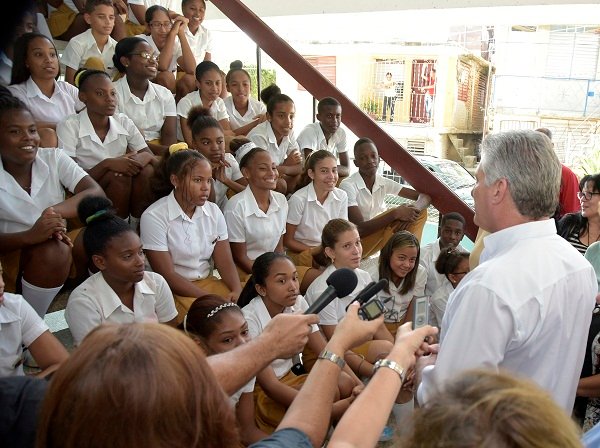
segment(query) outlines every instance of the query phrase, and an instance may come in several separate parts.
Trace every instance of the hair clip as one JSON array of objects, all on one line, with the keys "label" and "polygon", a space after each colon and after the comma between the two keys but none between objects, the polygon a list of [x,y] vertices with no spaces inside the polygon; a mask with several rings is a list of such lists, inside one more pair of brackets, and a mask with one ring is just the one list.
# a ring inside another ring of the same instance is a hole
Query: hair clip
[{"label": "hair clip", "polygon": [[189,336],[189,334],[187,328],[187,322],[188,314],[186,313],[183,320],[183,329],[185,334]]},{"label": "hair clip", "polygon": [[169,150],[169,154],[172,155],[182,150],[186,150],[189,149],[188,145],[184,142],[179,142],[181,143],[177,143],[170,145]]},{"label": "hair clip", "polygon": [[257,147],[253,142],[249,142],[242,145],[237,149],[236,153],[236,157],[239,161],[245,155],[253,149]]},{"label": "hair clip", "polygon": [[74,79],[74,85],[79,88],[79,84],[81,76],[88,70],[85,69],[83,69],[78,72],[80,73],[77,73]]},{"label": "hair clip", "polygon": [[222,310],[229,307],[238,307],[238,305],[234,302],[228,302],[218,306],[209,312],[206,317],[208,319],[212,317]]},{"label": "hair clip", "polygon": [[102,209],[87,217],[86,220],[86,224],[88,225],[104,214],[108,213],[109,210],[105,209]]}]

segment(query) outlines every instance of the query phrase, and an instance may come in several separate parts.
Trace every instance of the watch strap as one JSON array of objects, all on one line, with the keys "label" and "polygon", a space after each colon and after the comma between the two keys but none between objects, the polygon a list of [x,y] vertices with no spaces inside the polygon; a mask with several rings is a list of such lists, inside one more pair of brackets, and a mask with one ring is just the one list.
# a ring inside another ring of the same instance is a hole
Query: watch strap
[{"label": "watch strap", "polygon": [[339,356],[334,353],[327,350],[324,350],[319,354],[318,359],[322,359],[330,361],[336,364],[342,369],[343,369],[346,364],[344,358]]},{"label": "watch strap", "polygon": [[399,376],[403,385],[405,378],[405,374],[404,370],[400,365],[400,364],[394,361],[387,359],[381,359],[374,364],[374,372],[383,367],[388,368],[396,372]]}]

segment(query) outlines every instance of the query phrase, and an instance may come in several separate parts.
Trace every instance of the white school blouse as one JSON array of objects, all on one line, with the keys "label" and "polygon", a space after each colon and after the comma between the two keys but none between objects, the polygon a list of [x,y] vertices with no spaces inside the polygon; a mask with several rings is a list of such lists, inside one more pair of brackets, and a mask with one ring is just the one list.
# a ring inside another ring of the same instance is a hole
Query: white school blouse
[{"label": "white school blouse", "polygon": [[[427,281],[424,294],[430,297],[441,287],[451,285],[449,281],[444,274],[440,274],[435,268],[435,264],[441,252],[440,245],[440,237],[437,240],[420,248],[420,256],[419,263],[427,270]],[[455,249],[463,252],[466,250],[459,244]]]},{"label": "white school blouse", "polygon": [[77,185],[88,174],[75,163],[62,149],[54,148],[39,148],[32,166],[32,172],[31,195],[26,192],[17,182],[12,175],[4,170],[1,158],[0,159],[0,233],[11,233],[24,231],[30,229],[46,208],[65,201],[65,189],[73,193]]},{"label": "white school blouse", "polygon": [[[357,275],[358,281],[356,288],[348,296],[340,298],[336,298],[332,301],[319,313],[320,325],[336,325],[342,320],[346,313],[346,308],[355,298],[362,289],[372,281],[371,275],[367,272],[361,269],[354,269],[355,274]],[[309,287],[306,293],[306,301],[310,304],[314,303],[323,291],[328,287],[326,282],[329,277],[337,268],[331,264],[317,277]]]},{"label": "white school blouse", "polygon": [[190,281],[207,278],[210,272],[210,262],[216,242],[227,240],[228,236],[225,220],[221,211],[216,204],[207,201],[203,206],[197,206],[192,219],[183,211],[174,196],[172,191],[168,196],[161,198],[149,207],[142,215],[140,223],[141,237],[144,249],[164,252],[168,251],[171,255],[175,272]]},{"label": "white school blouse", "polygon": [[317,122],[308,124],[300,133],[297,138],[298,146],[302,149],[309,149],[313,151],[322,150],[326,150],[332,153],[337,157],[342,153],[347,152],[347,141],[345,132],[340,126],[330,138],[328,143],[319,122]]},{"label": "white school blouse", "polygon": [[[417,271],[414,287],[405,294],[400,293],[404,281],[403,279],[397,287],[391,280],[389,283],[389,293],[382,290],[376,296],[383,302],[389,300],[384,303],[386,309],[385,318],[385,322],[395,323],[399,322],[403,319],[414,296],[419,297],[424,296],[425,285],[427,281],[427,272],[420,264],[414,267]],[[374,266],[370,273],[374,281],[379,281],[379,276],[378,267]]]},{"label": "white school blouse", "polygon": [[360,210],[364,220],[370,220],[385,211],[384,201],[387,194],[397,195],[402,190],[402,185],[392,180],[376,174],[376,179],[371,193],[366,186],[364,180],[358,171],[357,171],[341,182],[340,187],[348,194],[348,207],[358,206]]},{"label": "white school blouse", "polygon": [[[172,72],[176,72],[178,63],[177,62],[179,58],[183,55],[180,42],[178,36],[176,36],[174,42],[172,58],[171,62],[168,69]],[[143,39],[151,46],[155,53],[161,53],[158,47],[154,41],[151,35],[140,34],[135,36]]]},{"label": "white school blouse", "polygon": [[54,91],[51,97],[46,97],[31,77],[23,83],[7,86],[12,94],[23,102],[28,108],[32,114],[36,122],[43,122],[56,124],[67,116],[76,113],[86,107],[78,98],[78,88],[64,81],[54,81]]},{"label": "white school blouse", "polygon": [[112,37],[108,36],[108,40],[102,51],[100,51],[90,28],[84,32],[72,38],[67,45],[61,57],[61,63],[75,70],[81,68],[90,57],[96,57],[102,59],[105,68],[111,79],[117,74],[118,70],[114,67],[113,56],[115,52],[115,48],[117,43]]},{"label": "white school blouse", "polygon": [[201,25],[199,25],[198,29],[194,35],[186,26],[184,32],[194,56],[196,64],[197,65],[204,60],[206,53],[212,53],[212,36],[209,30]]},{"label": "white school blouse", "polygon": [[4,292],[4,301],[0,308],[0,377],[24,375],[23,366],[19,361],[21,360],[23,351],[23,346],[27,347],[45,332],[50,330],[48,327],[31,306],[21,295],[12,294]]},{"label": "white school blouse", "polygon": [[274,162],[278,165],[282,164],[289,154],[296,150],[300,150],[293,131],[292,129],[289,135],[284,137],[278,146],[276,138],[269,121],[266,121],[256,126],[248,133],[247,138],[253,142],[258,147],[269,151]]},{"label": "white school blouse", "polygon": [[133,310],[124,305],[118,296],[105,280],[100,271],[87,279],[71,292],[69,297],[65,313],[65,317],[77,346],[92,329],[106,322],[114,323],[153,322],[165,323],[175,318],[177,314],[172,293],[165,279],[159,274],[152,272],[145,272],[142,280],[134,285]]},{"label": "white school blouse", "polygon": [[243,116],[239,113],[235,107],[232,96],[230,95],[223,100],[229,117],[231,128],[234,130],[242,127],[254,121],[256,116],[266,113],[266,107],[262,102],[250,97],[248,99],[248,108],[246,112]]},{"label": "white school blouse", "polygon": [[147,9],[154,5],[159,5],[165,7],[167,10],[182,14],[181,1],[173,0],[127,0],[128,10],[128,19],[137,25],[141,24],[140,23],[135,16],[132,11],[130,5],[143,5]]},{"label": "white school blouse", "polygon": [[311,247],[315,247],[321,245],[321,236],[323,228],[331,219],[338,218],[348,219],[348,199],[346,194],[343,190],[336,188],[330,192],[322,205],[318,200],[312,181],[305,187],[295,192],[289,200],[289,210],[287,219],[287,223],[297,226],[294,237],[298,241]]},{"label": "white school blouse", "polygon": [[174,98],[171,92],[166,88],[152,82],[148,82],[148,88],[142,100],[133,94],[132,95],[126,76],[113,83],[117,92],[118,104],[118,112],[124,113],[133,121],[137,128],[141,130],[146,141],[160,139],[161,135],[161,131],[166,117],[176,117],[176,106]]},{"label": "white school blouse", "polygon": [[100,140],[90,120],[86,108],[78,114],[71,115],[57,125],[57,133],[59,144],[69,156],[73,157],[82,168],[89,170],[105,159],[119,157],[129,152],[136,152],[147,147],[147,143],[131,119],[122,113],[116,113],[109,118],[109,130],[104,140]]},{"label": "white school blouse", "polygon": [[246,251],[249,259],[254,260],[265,252],[271,252],[275,250],[280,239],[285,232],[288,204],[284,195],[271,190],[269,207],[266,213],[259,208],[251,189],[248,185],[245,190],[233,196],[226,205],[224,213],[229,235],[230,242],[239,243],[246,243]]},{"label": "white school blouse", "polygon": [[[258,337],[263,331],[272,318],[269,313],[261,297],[254,297],[249,304],[241,309],[248,324],[249,332],[252,338]],[[271,364],[277,378],[281,378],[290,371],[293,366],[293,361],[291,357],[287,359],[276,359]],[[283,312],[285,314],[302,314],[308,307],[306,300],[299,294],[293,307],[286,307]],[[311,325],[312,333],[319,331],[318,325]]]},{"label": "white school blouse", "polygon": [[[188,94],[182,98],[177,105],[177,115],[186,119],[188,118],[189,111],[194,107],[199,106],[203,106],[199,91],[195,91]],[[218,121],[229,119],[229,115],[227,113],[223,99],[216,98],[209,109],[211,115]],[[179,119],[178,121],[177,136],[178,140],[183,141],[183,134],[181,130],[181,124]]]}]

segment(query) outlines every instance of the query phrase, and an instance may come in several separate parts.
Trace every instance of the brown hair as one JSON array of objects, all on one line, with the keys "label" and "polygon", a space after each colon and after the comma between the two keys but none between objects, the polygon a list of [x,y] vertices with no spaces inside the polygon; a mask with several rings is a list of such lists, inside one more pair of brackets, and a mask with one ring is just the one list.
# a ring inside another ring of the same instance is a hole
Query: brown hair
[{"label": "brown hair", "polygon": [[475,447],[502,448],[506,447],[521,448],[581,448],[579,431],[575,424],[544,390],[529,380],[519,379],[505,373],[498,373],[481,370],[473,370],[462,373],[431,399],[430,404],[415,411],[412,429],[402,446],[412,446],[424,448],[447,446],[470,448]]},{"label": "brown hair", "polygon": [[[420,247],[418,239],[410,232],[403,230],[394,234],[383,247],[380,253],[379,262],[379,279],[388,279],[391,283],[393,274],[390,265],[391,258],[394,250],[399,248],[408,247],[417,247],[417,255],[414,268],[406,276],[403,280],[399,293],[404,294],[408,293],[415,285],[417,273],[419,265],[420,253]],[[389,284],[384,290],[389,293]]]},{"label": "brown hair", "polygon": [[332,153],[326,150],[317,150],[309,155],[305,162],[302,174],[296,190],[297,190],[306,186],[312,181],[308,174],[308,170],[312,170],[314,173],[317,163],[325,159],[330,158],[337,161],[336,156]]},{"label": "brown hair", "polygon": [[120,448],[137,446],[152,447],[240,447],[234,415],[227,397],[219,385],[200,348],[181,332],[162,324],[135,324],[102,325],[91,332],[54,376],[42,407],[37,436],[37,448],[103,447]]},{"label": "brown hair", "polygon": [[190,149],[183,149],[172,153],[168,150],[163,157],[159,165],[150,181],[151,189],[157,199],[169,195],[174,188],[169,177],[174,174],[178,179],[183,180],[189,175],[194,167],[200,163],[210,163],[200,152]]},{"label": "brown hair", "polygon": [[357,229],[356,225],[346,219],[334,218],[327,223],[322,230],[321,243],[321,248],[319,252],[313,256],[314,260],[321,266],[327,266],[332,263],[325,252],[325,248],[329,248],[333,249],[338,240],[341,233]]}]

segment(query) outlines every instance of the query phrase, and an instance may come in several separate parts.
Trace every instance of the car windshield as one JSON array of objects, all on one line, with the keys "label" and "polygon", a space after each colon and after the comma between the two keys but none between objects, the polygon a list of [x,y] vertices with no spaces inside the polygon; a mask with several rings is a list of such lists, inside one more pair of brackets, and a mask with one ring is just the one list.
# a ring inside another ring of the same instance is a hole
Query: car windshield
[{"label": "car windshield", "polygon": [[433,172],[439,176],[448,186],[454,189],[469,187],[475,183],[475,179],[463,168],[459,165],[454,163],[438,163],[436,165],[437,170]]}]

